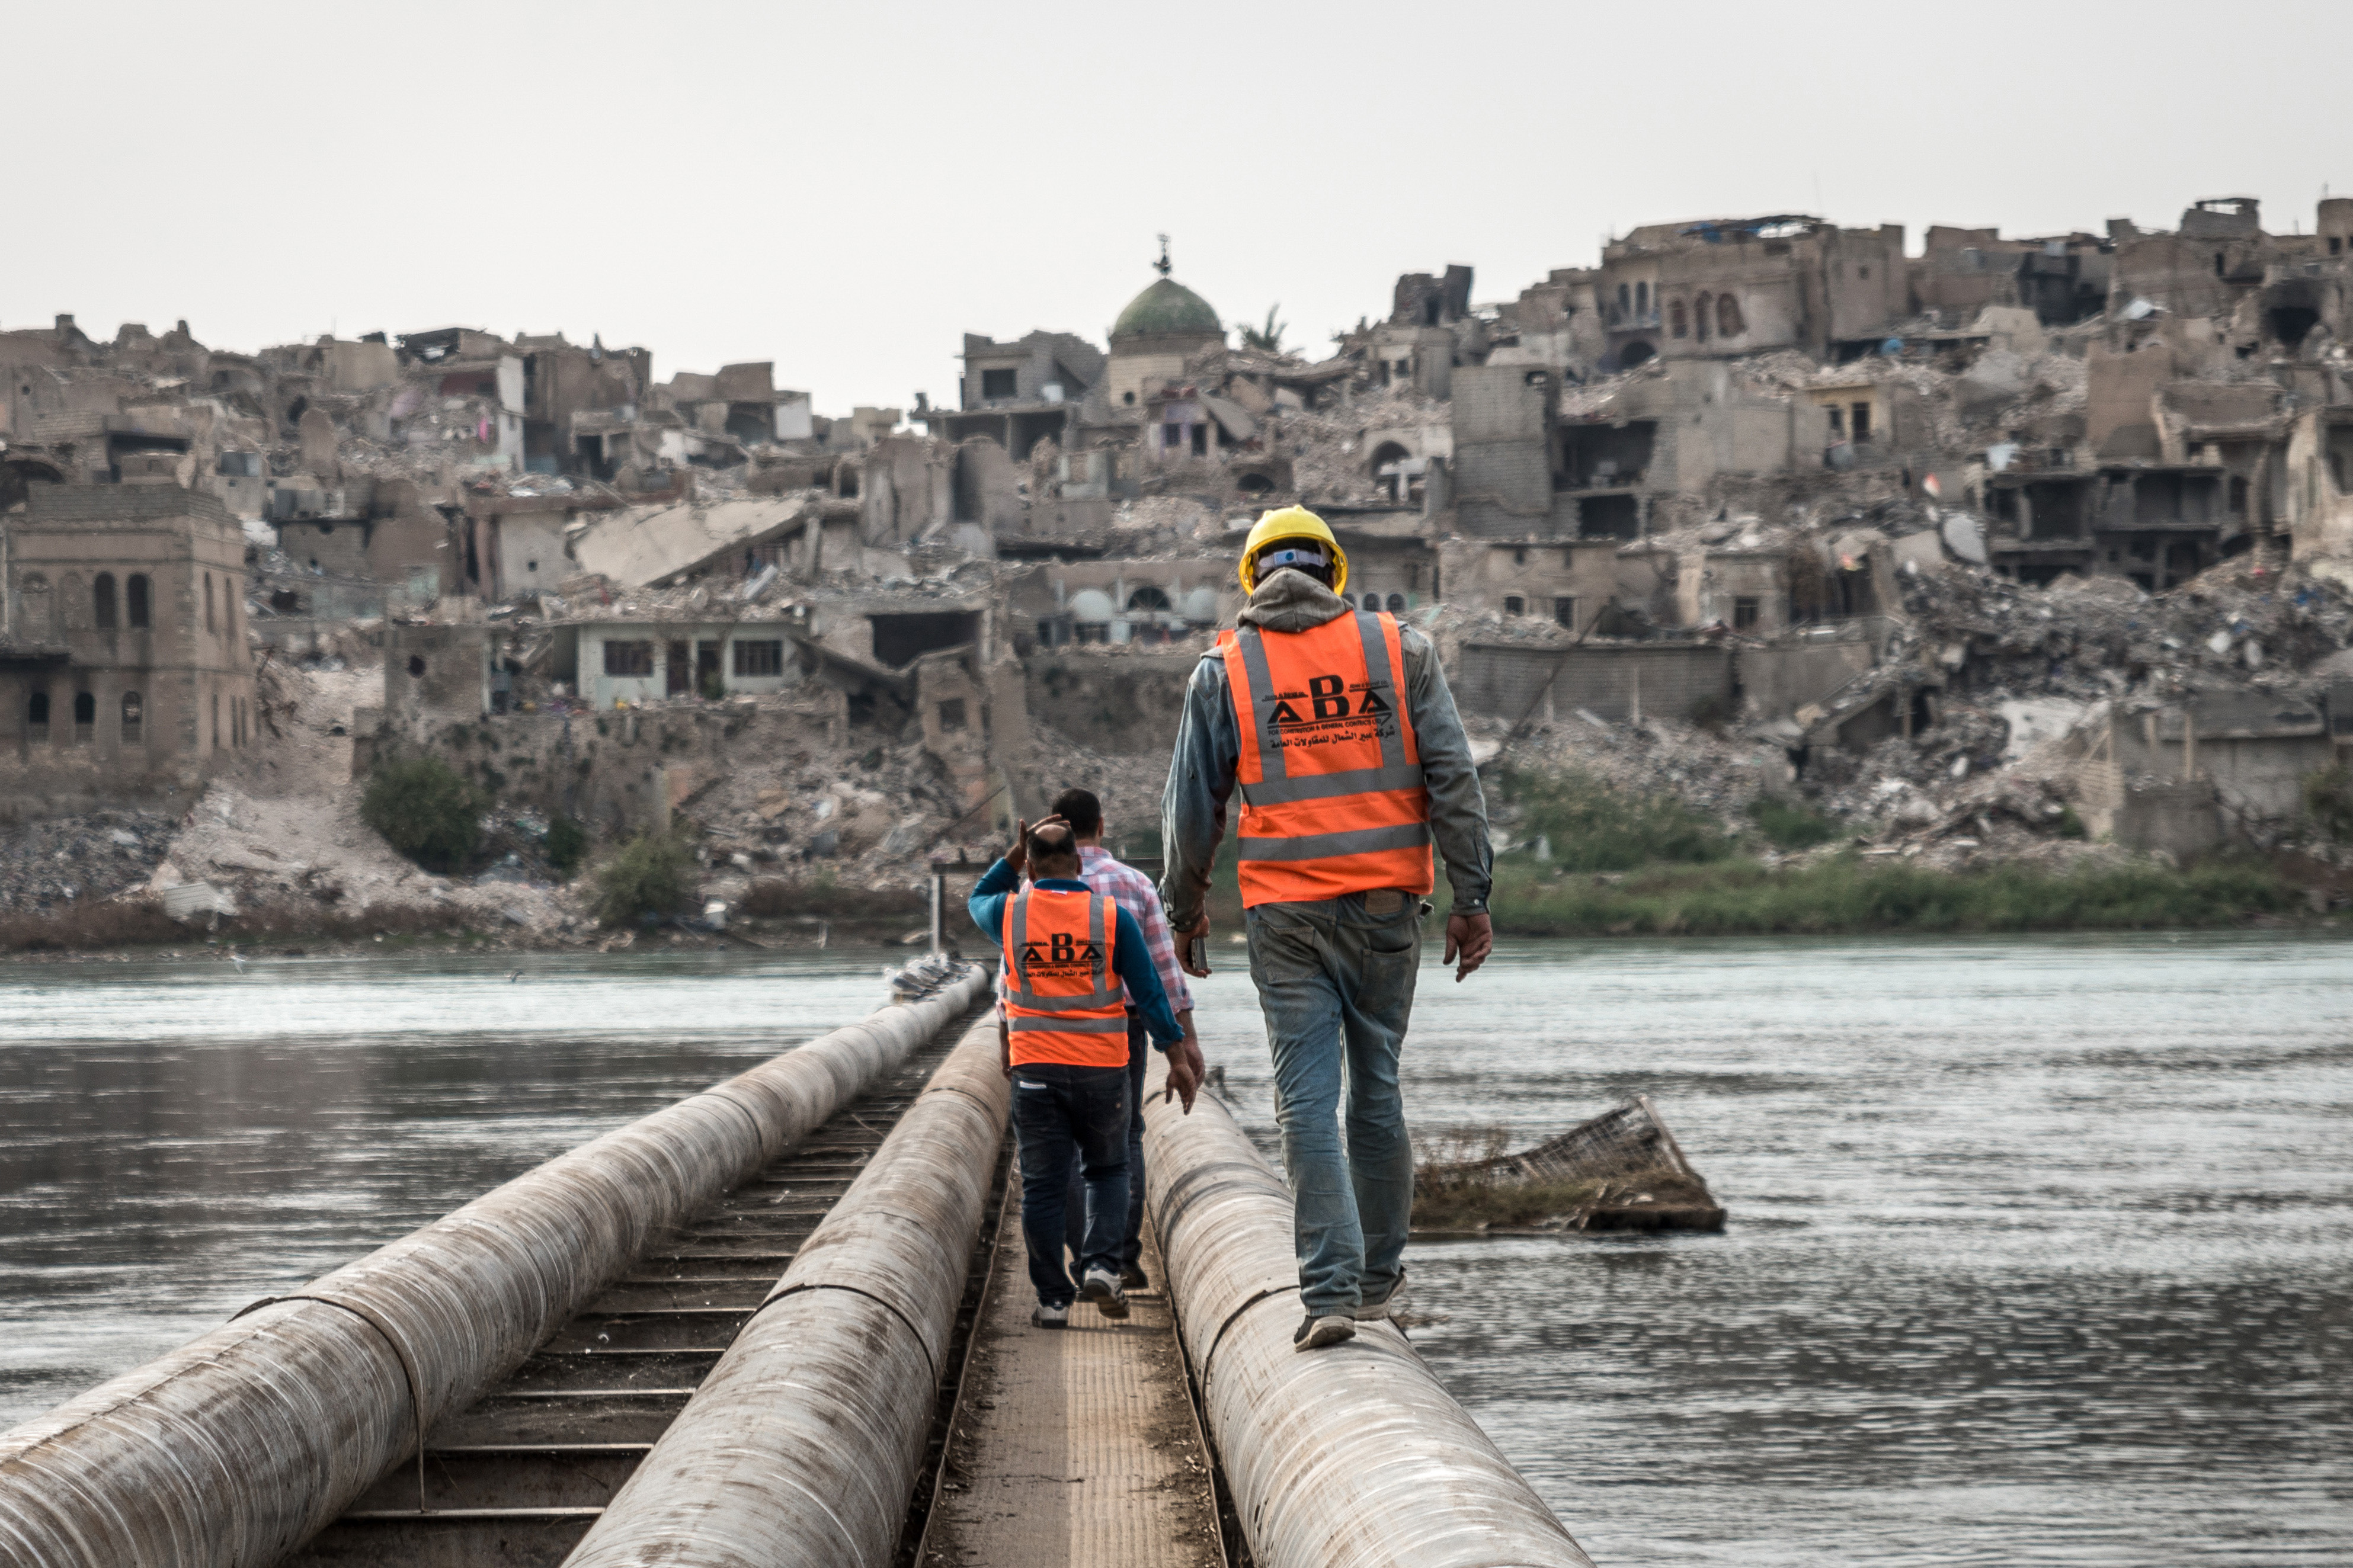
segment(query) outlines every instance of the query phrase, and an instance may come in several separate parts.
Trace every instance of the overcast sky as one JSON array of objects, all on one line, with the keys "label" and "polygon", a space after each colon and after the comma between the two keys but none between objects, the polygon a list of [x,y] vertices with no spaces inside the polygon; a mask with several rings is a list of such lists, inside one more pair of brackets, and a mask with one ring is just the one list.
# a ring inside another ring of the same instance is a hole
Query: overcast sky
[{"label": "overcast sky", "polygon": [[2111,216],[2168,227],[2193,197],[2259,195],[2268,228],[2308,227],[2324,184],[2353,195],[2353,3],[2262,0],[2219,8],[1982,0],[1978,5],[1497,4],[827,5],[473,4],[41,6],[13,0],[2,15],[13,197],[0,237],[0,327],[39,325],[68,310],[95,337],[131,319],[162,331],[180,318],[217,348],[463,324],[650,347],[658,376],[762,358],[826,413],[953,397],[960,334],[1068,329],[1099,342],[1170,232],[1176,274],[1234,323],[1279,304],[1292,341],[1320,355],[1334,331],[1385,313],[1396,274],[1471,263],[1479,300],[1508,298],[1554,267],[1592,265],[1605,234],[1665,219],[1798,209],[1852,226],[1951,222],[2026,233],[2098,227]]}]

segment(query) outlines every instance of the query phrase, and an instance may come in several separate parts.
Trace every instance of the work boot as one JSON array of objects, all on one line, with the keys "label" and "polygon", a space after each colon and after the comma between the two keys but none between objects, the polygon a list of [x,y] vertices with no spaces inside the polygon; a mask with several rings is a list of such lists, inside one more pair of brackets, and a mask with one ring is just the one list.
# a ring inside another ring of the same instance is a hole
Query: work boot
[{"label": "work boot", "polygon": [[1358,1322],[1381,1321],[1395,1315],[1403,1307],[1406,1287],[1405,1269],[1400,1266],[1397,1281],[1387,1294],[1378,1300],[1361,1302],[1353,1314],[1354,1320]]},{"label": "work boot", "polygon": [[1131,1262],[1124,1265],[1122,1270],[1120,1281],[1123,1289],[1126,1291],[1142,1291],[1150,1289],[1149,1278],[1138,1263]]},{"label": "work boot", "polygon": [[1354,1321],[1348,1315],[1339,1314],[1318,1315],[1311,1311],[1305,1315],[1300,1327],[1293,1336],[1294,1348],[1303,1351],[1316,1350],[1343,1342],[1352,1338],[1356,1331]]},{"label": "work boot", "polygon": [[1053,1330],[1066,1329],[1069,1321],[1069,1305],[1039,1302],[1033,1310],[1030,1320],[1034,1327]]},{"label": "work boot", "polygon": [[1120,1279],[1105,1269],[1097,1268],[1087,1270],[1082,1290],[1082,1297],[1092,1303],[1103,1316],[1113,1319],[1125,1319],[1129,1310]]}]

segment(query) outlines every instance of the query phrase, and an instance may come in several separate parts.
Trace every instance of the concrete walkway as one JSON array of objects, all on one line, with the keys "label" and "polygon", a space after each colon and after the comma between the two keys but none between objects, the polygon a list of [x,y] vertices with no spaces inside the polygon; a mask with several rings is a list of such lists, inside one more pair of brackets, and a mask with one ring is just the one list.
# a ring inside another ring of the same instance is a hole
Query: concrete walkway
[{"label": "concrete walkway", "polygon": [[1155,1288],[1130,1297],[1130,1317],[1114,1322],[1081,1302],[1062,1331],[1035,1329],[1018,1205],[1018,1192],[1006,1203],[985,1312],[973,1346],[942,1494],[934,1504],[923,1568],[1045,1568],[1057,1564],[1161,1568],[1224,1568],[1208,1463],[1186,1388],[1186,1373],[1162,1280],[1162,1260],[1148,1240],[1145,1264]]}]

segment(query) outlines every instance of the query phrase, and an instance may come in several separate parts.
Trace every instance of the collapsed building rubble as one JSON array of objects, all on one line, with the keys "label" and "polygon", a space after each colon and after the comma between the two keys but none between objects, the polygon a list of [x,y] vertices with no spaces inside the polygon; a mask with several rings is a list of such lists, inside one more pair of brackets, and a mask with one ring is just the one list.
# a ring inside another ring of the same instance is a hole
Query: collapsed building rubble
[{"label": "collapsed building rubble", "polygon": [[[1324,514],[1350,556],[1350,598],[1409,618],[1435,638],[1473,729],[1514,766],[1572,768],[1738,820],[1759,792],[1799,797],[1883,850],[1943,858],[2079,854],[2097,839],[2175,852],[2303,837],[2299,782],[2353,745],[2352,200],[2324,201],[2310,235],[2270,235],[2251,201],[2194,204],[2175,228],[2010,239],[1984,228],[1851,229],[1792,214],[1644,226],[1497,305],[1478,302],[1470,267],[1401,276],[1389,306],[1314,359],[1282,348],[1272,321],[1239,345],[1167,259],[1106,332],[967,333],[954,396],[826,418],[761,361],[656,379],[650,352],[453,327],[231,353],[129,324],[106,343],[73,324],[0,332],[0,530],[8,537],[0,661],[0,765],[17,816],[152,809],[208,823],[311,794],[331,817],[248,855],[308,867],[350,850],[357,774],[403,751],[441,753],[491,789],[513,819],[504,872],[533,879],[528,825],[569,816],[608,837],[691,817],[723,900],[795,877],[903,889],[932,859],[966,858],[1079,773],[1145,840],[1185,678],[1239,602],[1231,552],[1260,510],[1297,501]],[[347,711],[304,719],[303,682],[322,682]],[[580,913],[554,895],[521,918],[550,930]],[[323,737],[341,761],[289,760]],[[201,843],[184,876],[224,869]]]}]

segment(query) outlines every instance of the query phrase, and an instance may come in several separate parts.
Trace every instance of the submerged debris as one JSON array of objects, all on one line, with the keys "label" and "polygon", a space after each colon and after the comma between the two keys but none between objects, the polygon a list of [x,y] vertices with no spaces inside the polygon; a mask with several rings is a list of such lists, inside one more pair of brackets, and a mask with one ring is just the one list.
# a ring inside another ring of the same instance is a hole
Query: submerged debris
[{"label": "submerged debris", "polygon": [[1647,1096],[1638,1098],[1519,1152],[1502,1152],[1503,1134],[1489,1134],[1485,1151],[1471,1158],[1428,1158],[1417,1168],[1413,1226],[1418,1232],[1464,1232],[1491,1235],[1561,1232],[1662,1231],[1721,1231],[1725,1214],[1665,1127]]}]

